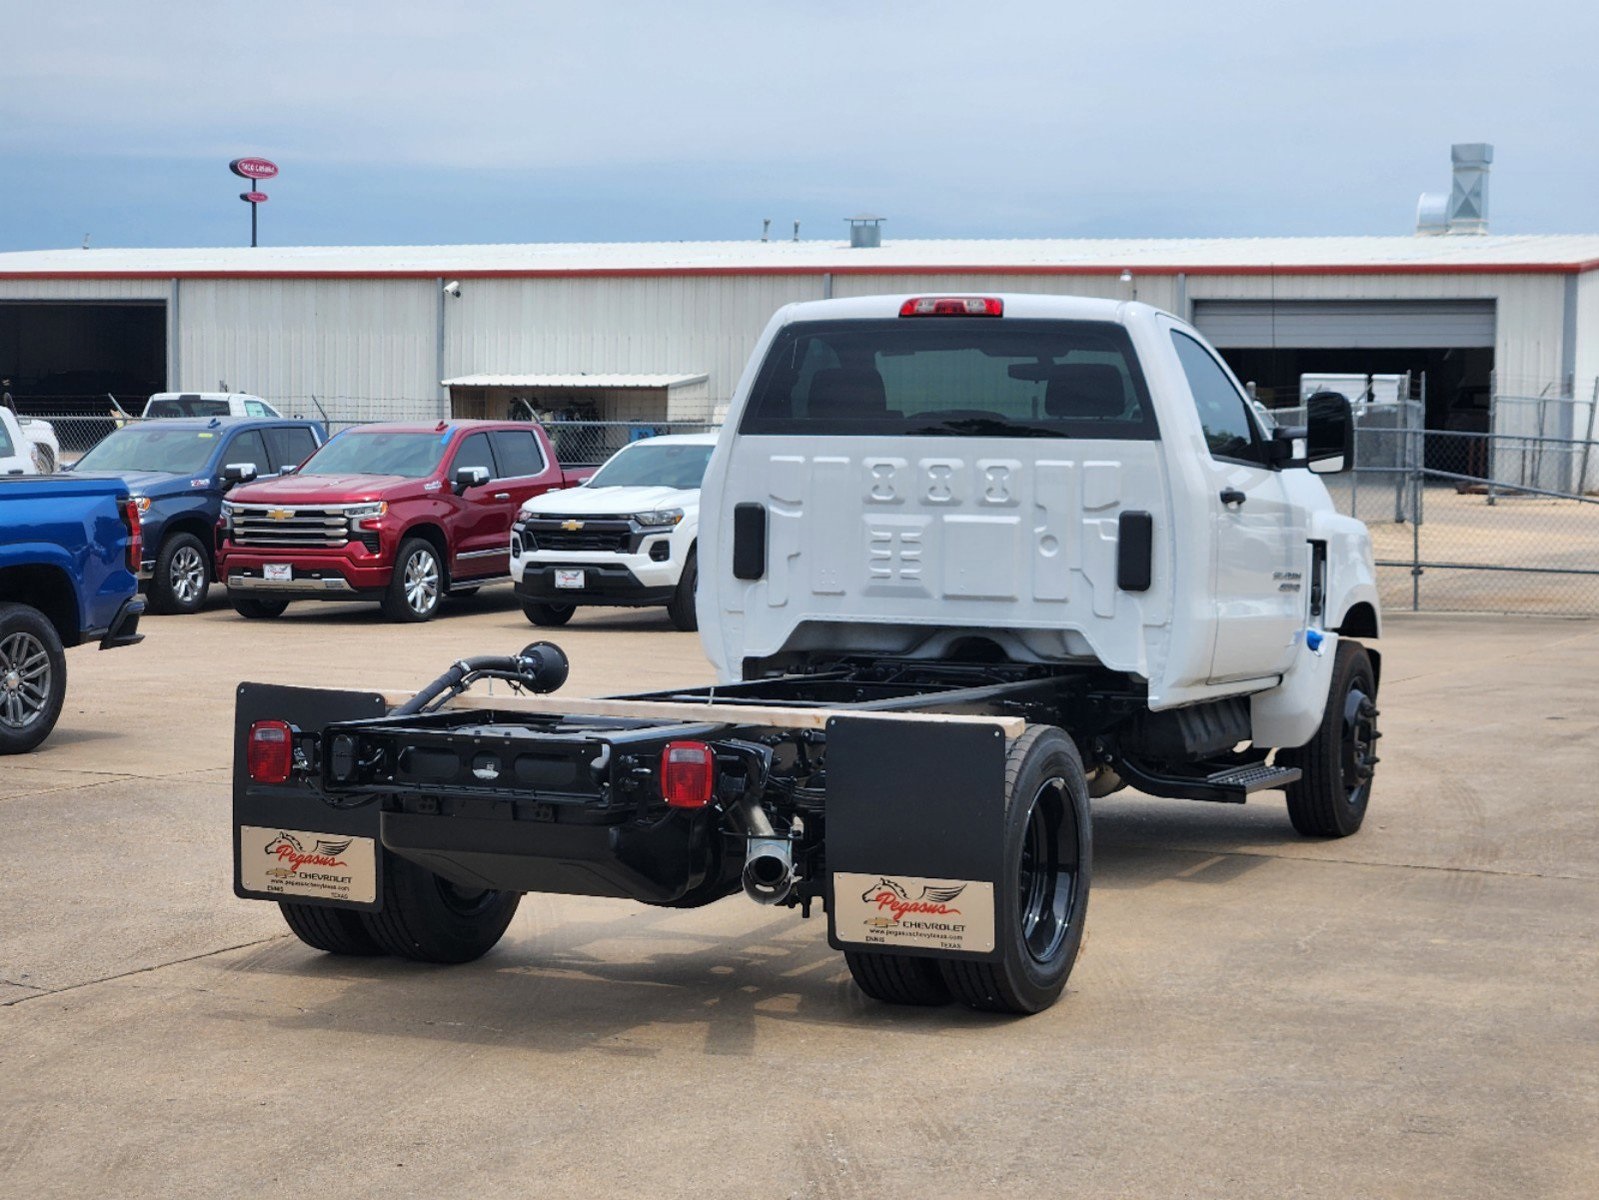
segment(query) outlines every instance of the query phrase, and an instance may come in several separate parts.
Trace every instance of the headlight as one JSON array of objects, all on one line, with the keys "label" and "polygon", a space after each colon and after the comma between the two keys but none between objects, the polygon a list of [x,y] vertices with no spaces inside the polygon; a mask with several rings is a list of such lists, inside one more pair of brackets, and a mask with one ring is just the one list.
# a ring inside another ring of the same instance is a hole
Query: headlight
[{"label": "headlight", "polygon": [[648,512],[639,513],[634,516],[634,520],[641,526],[647,528],[673,527],[683,520],[684,513],[682,509],[665,509]]},{"label": "headlight", "polygon": [[148,512],[151,504],[150,497],[134,495],[129,498],[135,505],[141,516]]},{"label": "headlight", "polygon": [[346,506],[344,512],[350,519],[355,520],[377,518],[387,514],[387,505],[385,501],[367,503]]}]

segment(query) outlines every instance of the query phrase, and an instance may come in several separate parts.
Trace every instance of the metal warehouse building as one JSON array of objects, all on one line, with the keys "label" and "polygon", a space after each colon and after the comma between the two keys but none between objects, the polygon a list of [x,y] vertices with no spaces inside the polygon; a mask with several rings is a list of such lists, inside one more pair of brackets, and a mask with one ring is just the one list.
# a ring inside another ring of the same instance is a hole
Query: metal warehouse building
[{"label": "metal warehouse building", "polygon": [[706,419],[728,399],[762,325],[789,301],[867,294],[1028,291],[1144,300],[1195,322],[1268,403],[1296,403],[1299,376],[1314,372],[1426,376],[1426,424],[1442,429],[1499,396],[1565,399],[1536,418],[1551,436],[1585,436],[1599,369],[1599,236],[1447,236],[1212,240],[841,241],[231,249],[93,249],[0,254],[0,368],[25,411],[100,408],[108,391],[132,411],[150,391],[233,388],[307,412],[312,396],[335,419],[506,413],[521,399],[540,411],[586,419]]}]

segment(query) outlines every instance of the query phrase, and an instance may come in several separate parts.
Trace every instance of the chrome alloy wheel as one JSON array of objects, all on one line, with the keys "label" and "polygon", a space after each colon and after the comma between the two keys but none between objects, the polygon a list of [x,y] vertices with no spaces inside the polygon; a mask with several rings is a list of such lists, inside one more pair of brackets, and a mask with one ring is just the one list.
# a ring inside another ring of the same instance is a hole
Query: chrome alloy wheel
[{"label": "chrome alloy wheel", "polygon": [[173,595],[179,603],[185,606],[195,603],[205,588],[206,580],[206,566],[200,551],[190,544],[178,547],[169,564],[169,581]]},{"label": "chrome alloy wheel", "polygon": [[18,632],[0,641],[0,723],[11,729],[23,730],[42,717],[48,707],[53,677],[48,653],[42,642],[29,632]]},{"label": "chrome alloy wheel", "polygon": [[419,615],[430,613],[437,605],[440,593],[440,574],[438,562],[431,550],[419,549],[407,559],[404,569],[404,582],[406,601],[411,610]]}]

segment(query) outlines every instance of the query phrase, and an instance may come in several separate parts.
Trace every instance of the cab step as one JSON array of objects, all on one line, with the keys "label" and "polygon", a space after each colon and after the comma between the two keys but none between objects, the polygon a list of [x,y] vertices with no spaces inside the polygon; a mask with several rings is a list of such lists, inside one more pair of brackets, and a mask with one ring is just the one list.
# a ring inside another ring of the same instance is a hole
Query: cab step
[{"label": "cab step", "polygon": [[1217,787],[1241,791],[1246,796],[1255,792],[1280,788],[1300,780],[1303,774],[1299,767],[1276,766],[1262,763],[1230,768],[1215,772],[1206,777],[1206,782]]},{"label": "cab step", "polygon": [[1201,774],[1205,764],[1194,764],[1187,768],[1195,773],[1148,765],[1127,757],[1117,757],[1111,765],[1126,783],[1148,794],[1161,797],[1241,804],[1254,792],[1284,787],[1299,780],[1302,773],[1298,767],[1276,766],[1262,762],[1231,766]]}]

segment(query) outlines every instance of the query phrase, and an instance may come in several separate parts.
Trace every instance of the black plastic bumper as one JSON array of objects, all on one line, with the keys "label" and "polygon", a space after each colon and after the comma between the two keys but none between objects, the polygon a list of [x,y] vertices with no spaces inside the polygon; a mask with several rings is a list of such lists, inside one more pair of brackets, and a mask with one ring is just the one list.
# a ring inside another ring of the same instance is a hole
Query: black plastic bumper
[{"label": "black plastic bumper", "polygon": [[[561,605],[573,604],[623,606],[644,606],[666,604],[672,599],[675,589],[670,586],[646,587],[626,566],[612,565],[562,564],[558,566],[528,564],[522,579],[515,586],[517,597],[524,601]],[[580,569],[585,572],[585,587],[581,589],[559,588],[555,586],[556,571]]]},{"label": "black plastic bumper", "polygon": [[134,645],[143,640],[143,635],[137,632],[139,622],[146,609],[146,602],[143,596],[135,595],[124,602],[100,643],[100,649],[105,650]]}]

